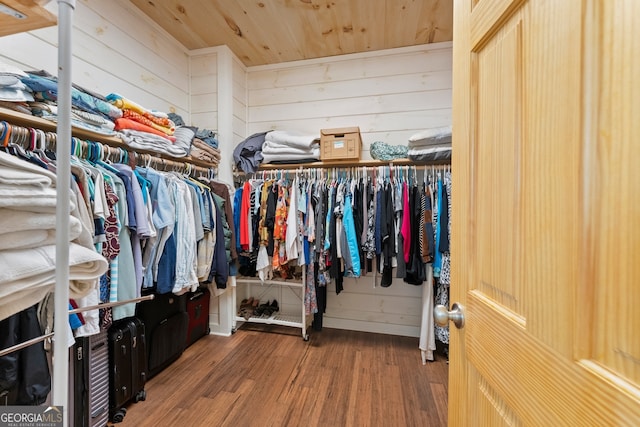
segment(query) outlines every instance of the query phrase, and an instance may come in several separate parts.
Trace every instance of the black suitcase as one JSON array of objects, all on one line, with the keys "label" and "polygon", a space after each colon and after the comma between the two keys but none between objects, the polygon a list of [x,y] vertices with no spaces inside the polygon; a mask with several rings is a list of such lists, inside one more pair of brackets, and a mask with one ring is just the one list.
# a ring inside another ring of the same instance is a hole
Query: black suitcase
[{"label": "black suitcase", "polygon": [[172,294],[158,294],[151,300],[142,301],[136,305],[136,316],[145,324],[148,342],[148,368],[149,378],[153,377],[179,358],[186,348],[186,342],[189,319],[186,309],[186,295],[179,296]]},{"label": "black suitcase", "polygon": [[110,385],[110,413],[111,419],[114,423],[121,422],[126,413],[126,405],[132,401],[136,402],[147,399],[144,387],[147,377],[146,341],[145,326],[140,320],[134,317],[130,317],[114,322],[109,331],[109,356],[110,368],[109,373]]},{"label": "black suitcase", "polygon": [[82,337],[76,338],[76,343],[71,349],[70,377],[71,381],[70,392],[73,397],[70,401],[72,418],[74,427],[102,427],[107,425],[109,417],[109,356],[107,331],[102,331],[97,334],[89,337]]},{"label": "black suitcase", "polygon": [[188,347],[200,338],[209,334],[210,331],[209,322],[210,292],[207,288],[203,287],[195,291],[187,293],[187,303],[186,301],[187,312],[189,316],[189,323],[186,342],[186,346]]}]

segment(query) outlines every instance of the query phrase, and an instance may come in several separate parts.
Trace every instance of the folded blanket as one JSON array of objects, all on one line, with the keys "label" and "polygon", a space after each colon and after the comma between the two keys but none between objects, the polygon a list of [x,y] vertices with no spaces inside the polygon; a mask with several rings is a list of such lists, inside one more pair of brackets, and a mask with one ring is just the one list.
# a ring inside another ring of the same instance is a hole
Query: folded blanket
[{"label": "folded blanket", "polygon": [[425,130],[412,135],[409,139],[408,147],[411,149],[420,146],[435,145],[451,143],[452,126],[445,126]]},{"label": "folded blanket", "polygon": [[215,157],[211,155],[207,152],[199,148],[194,145],[192,145],[190,156],[193,158],[201,160],[211,164],[216,165],[220,163],[220,157]]},{"label": "folded blanket", "polygon": [[316,142],[319,142],[319,135],[304,135],[300,133],[292,131],[270,131],[265,136],[265,141],[269,141],[285,145],[304,149],[309,148]]},{"label": "folded blanket", "polygon": [[170,136],[163,132],[141,123],[132,119],[123,117],[115,120],[115,130],[119,131],[124,130],[133,130],[153,134],[170,140]]},{"label": "folded blanket", "polygon": [[316,148],[310,152],[294,154],[270,153],[262,151],[263,163],[284,162],[290,161],[307,160],[320,160],[320,149]]},{"label": "folded blanket", "polygon": [[106,100],[121,110],[130,110],[138,113],[161,126],[168,127],[175,127],[175,125],[169,118],[167,113],[154,110],[148,109],[140,105],[135,102],[115,93],[111,93],[106,96]]},{"label": "folded blanket", "polygon": [[313,157],[315,152],[318,151],[319,153],[319,144],[315,143],[307,148],[301,148],[294,146],[285,145],[280,143],[276,143],[271,141],[265,140],[265,141],[262,147],[262,152],[265,153],[279,155],[277,154],[288,155],[303,155],[307,157]]},{"label": "folded blanket", "polygon": [[175,131],[175,125],[167,119],[164,120],[164,124],[157,123],[157,121],[163,121],[159,117],[154,120],[148,118],[149,116],[154,117],[149,114],[141,114],[133,110],[123,109],[123,117],[133,120],[155,129],[168,135],[172,135]]},{"label": "folded blanket", "polygon": [[407,154],[409,159],[415,161],[429,161],[451,159],[452,148],[450,147],[434,147],[421,149],[409,150]]},{"label": "folded blanket", "polygon": [[[37,248],[18,250],[8,250],[0,251],[0,320],[4,319],[41,301],[46,294],[54,290],[55,284],[55,244]],[[105,273],[108,267],[106,259],[93,250],[71,243],[69,247],[69,288],[70,298],[79,298],[86,295],[97,287],[99,277]]]},{"label": "folded blanket", "polygon": [[106,100],[118,108],[122,110],[127,109],[135,111],[141,114],[151,111],[134,102],[116,93],[111,93],[106,96]]},{"label": "folded blanket", "polygon": [[197,133],[196,131],[196,135],[193,140],[193,147],[195,147],[201,150],[206,152],[211,156],[220,159],[220,150],[217,148],[215,148],[201,139],[197,137]]},{"label": "folded blanket", "polygon": [[133,149],[142,149],[160,153],[164,153],[174,157],[184,157],[188,155],[188,153],[185,148],[179,145],[174,145],[168,137],[159,136],[151,133],[138,131],[129,129],[124,129],[119,132],[119,135],[123,141]]}]

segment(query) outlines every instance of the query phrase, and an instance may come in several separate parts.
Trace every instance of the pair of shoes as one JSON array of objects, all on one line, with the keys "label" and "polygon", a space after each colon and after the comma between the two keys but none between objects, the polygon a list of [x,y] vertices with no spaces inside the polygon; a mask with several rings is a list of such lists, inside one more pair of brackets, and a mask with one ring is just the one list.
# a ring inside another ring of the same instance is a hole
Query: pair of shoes
[{"label": "pair of shoes", "polygon": [[238,314],[247,320],[251,318],[254,313],[255,307],[257,307],[260,302],[252,297],[248,299],[243,299],[241,302]]},{"label": "pair of shoes", "polygon": [[274,299],[271,303],[267,301],[266,303],[262,304],[256,309],[255,313],[257,316],[264,317],[270,317],[274,314],[272,313],[279,311],[278,302]]}]

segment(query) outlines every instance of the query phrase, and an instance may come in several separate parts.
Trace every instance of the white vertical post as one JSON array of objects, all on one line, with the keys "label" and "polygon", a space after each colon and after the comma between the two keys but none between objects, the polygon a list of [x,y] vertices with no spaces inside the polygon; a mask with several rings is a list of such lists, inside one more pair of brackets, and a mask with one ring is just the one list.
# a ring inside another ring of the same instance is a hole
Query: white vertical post
[{"label": "white vertical post", "polygon": [[53,385],[52,403],[64,407],[63,425],[68,426],[68,349],[67,345],[69,284],[69,227],[70,205],[70,158],[71,126],[70,122],[71,102],[71,53],[72,45],[71,41],[73,12],[75,8],[75,0],[58,0],[58,109],[59,113],[57,128],[57,163],[56,167],[57,179],[56,236],[56,264],[54,305],[55,309],[54,328]]}]

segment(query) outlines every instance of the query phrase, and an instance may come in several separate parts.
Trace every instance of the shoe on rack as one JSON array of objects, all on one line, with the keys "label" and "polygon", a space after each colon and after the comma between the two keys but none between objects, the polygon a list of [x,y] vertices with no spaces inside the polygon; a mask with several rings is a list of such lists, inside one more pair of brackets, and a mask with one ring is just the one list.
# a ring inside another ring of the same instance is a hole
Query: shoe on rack
[{"label": "shoe on rack", "polygon": [[250,299],[243,299],[240,305],[239,309],[238,314],[247,320],[249,320],[252,315],[254,310],[253,305],[255,301],[253,297],[248,298]]},{"label": "shoe on rack", "polygon": [[269,303],[268,301],[265,303],[261,304],[257,307],[255,308],[254,313],[257,316],[262,317],[263,314],[265,314],[265,310],[269,307]]}]

